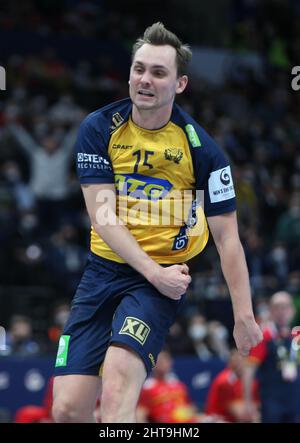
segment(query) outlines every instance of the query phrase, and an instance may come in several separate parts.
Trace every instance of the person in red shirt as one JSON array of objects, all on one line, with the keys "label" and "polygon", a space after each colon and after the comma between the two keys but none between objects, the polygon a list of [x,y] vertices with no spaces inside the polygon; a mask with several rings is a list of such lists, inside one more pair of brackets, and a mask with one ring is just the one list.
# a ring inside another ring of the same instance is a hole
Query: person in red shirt
[{"label": "person in red shirt", "polygon": [[52,398],[53,382],[53,376],[49,379],[43,402],[43,406],[29,405],[19,408],[16,412],[14,419],[14,423],[49,423],[53,422],[51,409],[52,405],[53,396]]},{"label": "person in red shirt", "polygon": [[138,422],[169,423],[191,423],[200,421],[200,416],[197,412],[196,408],[190,399],[186,385],[176,378],[175,374],[171,373],[172,365],[172,358],[170,354],[167,350],[163,350],[158,356],[158,360],[151,377],[147,379],[141,392],[137,412]]},{"label": "person in red shirt", "polygon": [[[242,422],[246,421],[245,412],[242,378],[245,365],[245,359],[239,354],[237,350],[233,350],[230,355],[228,366],[218,374],[211,384],[206,402],[205,411],[207,415],[229,422]],[[252,398],[255,405],[256,403],[256,413],[253,417],[253,421],[258,421],[258,415],[257,406],[259,402],[258,397],[258,387],[256,381],[253,381],[252,388]]]}]

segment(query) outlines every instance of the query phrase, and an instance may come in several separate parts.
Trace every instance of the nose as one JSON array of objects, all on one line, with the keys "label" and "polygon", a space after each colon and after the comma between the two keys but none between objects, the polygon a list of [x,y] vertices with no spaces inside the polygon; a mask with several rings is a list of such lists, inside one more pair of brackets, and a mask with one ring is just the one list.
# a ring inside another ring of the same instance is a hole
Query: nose
[{"label": "nose", "polygon": [[149,85],[151,82],[151,76],[149,72],[145,71],[142,75],[140,80],[141,82],[141,84],[145,85]]}]

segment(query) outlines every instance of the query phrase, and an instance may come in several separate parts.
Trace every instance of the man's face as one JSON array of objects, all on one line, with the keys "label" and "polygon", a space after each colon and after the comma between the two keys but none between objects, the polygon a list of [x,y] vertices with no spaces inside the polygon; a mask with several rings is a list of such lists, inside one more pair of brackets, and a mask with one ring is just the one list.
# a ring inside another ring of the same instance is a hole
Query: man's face
[{"label": "man's face", "polygon": [[271,304],[271,309],[272,317],[276,324],[283,327],[285,326],[289,326],[294,316],[295,311],[292,303],[290,300],[286,300],[282,299],[284,300],[279,300],[275,303]]},{"label": "man's face", "polygon": [[177,78],[176,51],[174,48],[168,45],[156,46],[148,44],[144,44],[136,53],[130,71],[130,86],[129,91],[131,99],[135,106],[140,110],[152,110],[173,105],[175,94],[182,92],[185,88],[187,81],[187,76],[182,76]]}]

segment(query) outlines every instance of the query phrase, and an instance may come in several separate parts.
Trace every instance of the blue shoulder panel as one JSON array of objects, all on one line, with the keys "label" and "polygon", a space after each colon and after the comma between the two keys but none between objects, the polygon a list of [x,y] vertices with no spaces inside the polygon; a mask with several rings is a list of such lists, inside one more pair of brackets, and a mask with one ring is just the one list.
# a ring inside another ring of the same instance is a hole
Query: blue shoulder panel
[{"label": "blue shoulder panel", "polygon": [[114,131],[128,120],[132,107],[130,99],[125,99],[114,103],[95,111],[87,116],[80,125],[77,140],[75,147],[76,151],[76,163],[78,176],[81,184],[96,183],[114,183],[114,179],[113,168],[108,153],[108,147],[111,135]]},{"label": "blue shoulder panel", "polygon": [[174,105],[171,120],[176,124],[182,128],[186,135],[190,147],[196,183],[196,190],[203,190],[204,206],[204,211],[206,216],[213,216],[236,210],[236,202],[233,181],[229,161],[223,151],[197,122],[184,111],[178,105]]}]

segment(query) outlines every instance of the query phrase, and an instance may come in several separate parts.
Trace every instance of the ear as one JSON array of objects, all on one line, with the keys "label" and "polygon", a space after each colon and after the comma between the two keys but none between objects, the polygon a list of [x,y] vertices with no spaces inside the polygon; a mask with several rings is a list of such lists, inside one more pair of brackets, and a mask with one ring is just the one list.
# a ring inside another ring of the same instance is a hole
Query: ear
[{"label": "ear", "polygon": [[185,89],[187,85],[188,81],[188,76],[186,75],[182,75],[184,76],[181,76],[177,79],[176,94],[178,94],[182,93]]}]

